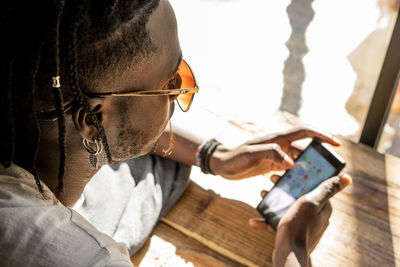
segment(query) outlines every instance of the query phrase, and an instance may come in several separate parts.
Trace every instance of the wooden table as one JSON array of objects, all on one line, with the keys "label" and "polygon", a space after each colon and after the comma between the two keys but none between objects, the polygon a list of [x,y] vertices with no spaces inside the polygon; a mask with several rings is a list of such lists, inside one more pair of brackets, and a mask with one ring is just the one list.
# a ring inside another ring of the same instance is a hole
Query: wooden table
[{"label": "wooden table", "polygon": [[[381,155],[368,147],[343,140],[343,145],[336,150],[347,160],[345,171],[353,176],[353,184],[334,197],[331,202],[334,210],[331,217],[329,227],[312,255],[313,266],[400,266],[400,159],[387,155]],[[207,191],[192,182],[181,199],[156,228],[153,235],[171,243],[176,249],[176,254],[187,262],[191,262],[196,266],[271,266],[274,238],[274,234],[252,229],[247,224],[248,219],[252,217],[258,217],[257,211],[252,207],[240,201],[223,198],[211,191]]]}]

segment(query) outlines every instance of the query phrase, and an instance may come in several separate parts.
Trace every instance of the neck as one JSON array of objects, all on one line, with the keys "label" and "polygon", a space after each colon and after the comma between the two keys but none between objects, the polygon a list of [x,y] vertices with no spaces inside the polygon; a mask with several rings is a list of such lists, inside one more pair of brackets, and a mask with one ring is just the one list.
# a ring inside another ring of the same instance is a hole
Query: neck
[{"label": "neck", "polygon": [[61,193],[57,193],[58,181],[59,159],[58,134],[46,134],[45,131],[41,138],[36,165],[39,177],[43,183],[45,183],[63,205],[71,207],[78,201],[86,185],[97,171],[91,164],[89,160],[89,153],[84,149],[80,135],[75,133],[73,128],[68,131],[67,129],[66,152],[65,173],[63,179],[63,189]]},{"label": "neck", "polygon": [[[69,153],[67,148],[67,159],[65,167],[65,173],[63,179],[63,189],[61,193],[57,193],[58,181],[57,177],[58,173],[59,160],[58,153],[52,156],[48,154],[38,158],[37,166],[40,179],[44,182],[60,201],[63,205],[71,207],[77,202],[87,184],[96,172],[96,171],[91,165],[89,161],[88,156],[83,154],[80,155]],[[43,162],[47,162],[44,165]]]}]

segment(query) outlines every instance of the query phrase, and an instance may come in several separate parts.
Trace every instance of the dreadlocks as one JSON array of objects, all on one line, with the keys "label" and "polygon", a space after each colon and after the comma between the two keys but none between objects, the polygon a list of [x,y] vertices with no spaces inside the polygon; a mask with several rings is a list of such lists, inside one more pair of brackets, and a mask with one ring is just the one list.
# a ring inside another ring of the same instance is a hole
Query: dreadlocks
[{"label": "dreadlocks", "polygon": [[[93,80],[110,70],[117,62],[122,67],[130,65],[139,57],[151,53],[153,48],[145,26],[149,16],[158,4],[158,1],[132,0],[123,1],[89,0],[57,0],[35,1],[24,0],[7,2],[0,12],[0,23],[4,50],[1,60],[0,88],[1,92],[0,122],[3,126],[0,132],[0,163],[9,168],[12,163],[31,162],[27,169],[34,175],[38,189],[43,194],[43,189],[35,167],[35,163],[39,148],[43,118],[57,120],[58,128],[59,164],[57,193],[62,193],[66,154],[66,144],[65,107],[70,104],[84,108],[90,121],[97,129],[109,162],[111,161],[111,155],[104,129],[100,121],[90,108],[85,92],[85,81]],[[25,143],[19,141],[29,139]]]}]

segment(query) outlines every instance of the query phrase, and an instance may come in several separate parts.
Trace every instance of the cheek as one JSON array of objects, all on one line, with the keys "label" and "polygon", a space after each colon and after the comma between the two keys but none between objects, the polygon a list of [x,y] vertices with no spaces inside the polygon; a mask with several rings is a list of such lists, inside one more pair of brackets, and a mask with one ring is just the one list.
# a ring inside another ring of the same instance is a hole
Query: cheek
[{"label": "cheek", "polygon": [[159,135],[163,132],[169,119],[169,111],[170,107],[168,97],[166,96],[159,96],[155,97],[141,97],[141,99],[137,99],[133,105],[137,105],[134,108],[132,105],[132,113],[131,128],[139,128],[144,131],[148,138],[153,138],[158,139]]},{"label": "cheek", "polygon": [[111,111],[109,115],[105,117],[103,123],[106,129],[107,138],[112,139],[108,142],[115,150],[119,150],[118,146],[129,147],[129,154],[125,156],[130,157],[134,154],[141,154],[150,152],[156,142],[168,123],[169,117],[170,102],[168,96],[144,97],[132,97],[116,98],[110,106]]}]

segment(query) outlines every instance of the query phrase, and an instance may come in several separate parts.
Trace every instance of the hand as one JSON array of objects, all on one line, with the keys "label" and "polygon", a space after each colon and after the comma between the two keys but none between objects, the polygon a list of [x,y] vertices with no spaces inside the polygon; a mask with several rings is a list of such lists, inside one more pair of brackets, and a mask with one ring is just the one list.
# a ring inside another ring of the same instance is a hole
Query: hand
[{"label": "hand", "polygon": [[[329,218],[331,214],[332,210],[329,199],[348,185],[351,184],[351,177],[347,175],[341,175],[343,176],[330,178],[322,183],[315,189],[297,200],[293,206],[291,206],[279,223],[275,240],[275,248],[273,257],[274,261],[274,266],[283,266],[287,263],[287,259],[290,254],[295,256],[295,261],[302,266],[308,266],[309,262],[309,255],[318,243],[329,223]],[[252,227],[270,230],[272,229],[265,221],[258,219],[252,219],[248,222]]]},{"label": "hand", "polygon": [[273,171],[280,171],[292,168],[295,165],[293,161],[302,151],[292,145],[292,142],[306,138],[318,137],[323,141],[335,146],[340,146],[340,141],[329,134],[325,134],[311,129],[296,129],[282,134],[269,135],[251,140],[241,145],[234,149],[228,149],[222,146],[218,146],[217,150],[213,154],[210,159],[210,168],[213,173],[232,180],[241,179],[258,175]]}]

